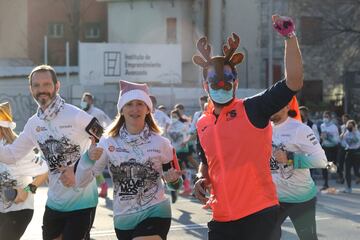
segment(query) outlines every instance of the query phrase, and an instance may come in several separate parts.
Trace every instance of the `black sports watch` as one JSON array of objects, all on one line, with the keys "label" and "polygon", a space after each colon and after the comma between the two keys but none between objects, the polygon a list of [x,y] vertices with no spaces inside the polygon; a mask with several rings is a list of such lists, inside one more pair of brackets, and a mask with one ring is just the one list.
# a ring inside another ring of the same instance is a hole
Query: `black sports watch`
[{"label": "black sports watch", "polygon": [[31,184],[29,184],[23,189],[27,192],[30,192],[34,194],[36,193],[37,187],[36,185],[29,183]]}]

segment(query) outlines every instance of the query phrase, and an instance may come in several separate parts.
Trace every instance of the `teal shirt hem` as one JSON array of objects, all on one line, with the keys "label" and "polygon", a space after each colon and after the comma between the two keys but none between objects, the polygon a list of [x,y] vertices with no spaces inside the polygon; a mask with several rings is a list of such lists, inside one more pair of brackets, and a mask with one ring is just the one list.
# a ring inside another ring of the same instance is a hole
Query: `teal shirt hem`
[{"label": "teal shirt hem", "polygon": [[315,197],[317,194],[317,189],[314,183],[313,183],[311,188],[309,192],[306,194],[299,195],[285,196],[279,196],[279,202],[292,203],[300,203],[308,201]]},{"label": "teal shirt hem", "polygon": [[148,218],[154,217],[165,218],[170,218],[171,220],[171,207],[170,202],[167,198],[166,200],[139,212],[134,213],[130,214],[114,216],[114,225],[115,229],[124,230],[130,230],[135,229],[138,224]]},{"label": "teal shirt hem", "polygon": [[69,198],[67,199],[65,198],[58,201],[53,200],[49,198],[47,199],[46,206],[54,210],[62,212],[67,212],[84,209],[96,207],[98,203],[98,192],[96,183],[95,178],[86,188],[80,189],[77,191],[73,190],[69,190]]}]

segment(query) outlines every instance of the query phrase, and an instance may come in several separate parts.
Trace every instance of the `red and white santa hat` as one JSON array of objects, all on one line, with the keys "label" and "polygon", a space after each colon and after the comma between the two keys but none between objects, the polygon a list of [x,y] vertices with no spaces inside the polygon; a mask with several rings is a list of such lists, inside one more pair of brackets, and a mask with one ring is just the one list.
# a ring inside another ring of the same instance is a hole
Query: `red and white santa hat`
[{"label": "red and white santa hat", "polygon": [[149,108],[151,112],[153,108],[152,102],[149,95],[149,89],[147,85],[148,84],[142,84],[134,83],[122,80],[121,79],[119,83],[120,85],[120,92],[118,101],[117,106],[118,111],[120,112],[124,105],[129,102],[133,100],[140,100],[144,102]]},{"label": "red and white santa hat", "polygon": [[8,102],[3,102],[5,103],[0,103],[0,127],[8,128],[13,129],[16,127],[16,123],[14,121],[13,123],[13,118],[10,105]]}]

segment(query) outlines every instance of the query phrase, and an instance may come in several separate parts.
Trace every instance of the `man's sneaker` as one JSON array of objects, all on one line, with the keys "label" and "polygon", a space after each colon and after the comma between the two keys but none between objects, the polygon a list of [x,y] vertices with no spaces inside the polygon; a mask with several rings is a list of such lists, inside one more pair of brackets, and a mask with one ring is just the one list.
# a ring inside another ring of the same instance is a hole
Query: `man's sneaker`
[{"label": "man's sneaker", "polygon": [[352,192],[352,188],[350,188],[346,187],[346,188],[341,191],[341,192],[346,193],[347,193],[351,194]]},{"label": "man's sneaker", "polygon": [[100,190],[101,188],[99,195],[99,197],[104,198],[108,197],[107,196],[108,186],[106,182],[103,182],[100,186]]}]

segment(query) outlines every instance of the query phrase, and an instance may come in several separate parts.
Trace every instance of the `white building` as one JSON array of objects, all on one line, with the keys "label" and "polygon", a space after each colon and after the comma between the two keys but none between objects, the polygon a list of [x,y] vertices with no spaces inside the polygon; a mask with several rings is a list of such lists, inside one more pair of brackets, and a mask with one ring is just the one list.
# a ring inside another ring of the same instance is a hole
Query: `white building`
[{"label": "white building", "polygon": [[259,27],[260,25],[260,10],[258,0],[243,1],[235,0],[116,0],[98,0],[108,2],[108,39],[110,43],[167,44],[177,43],[181,45],[182,61],[182,85],[190,87],[200,86],[202,76],[199,68],[192,63],[192,57],[196,52],[195,44],[198,39],[204,35],[208,36],[209,40],[213,47],[213,54],[220,54],[223,45],[229,35],[233,32],[239,34],[241,41],[240,46],[238,50],[244,52],[245,56],[244,62],[238,67],[240,80],[240,87],[258,88],[264,86],[264,80],[260,79],[261,56]]}]

